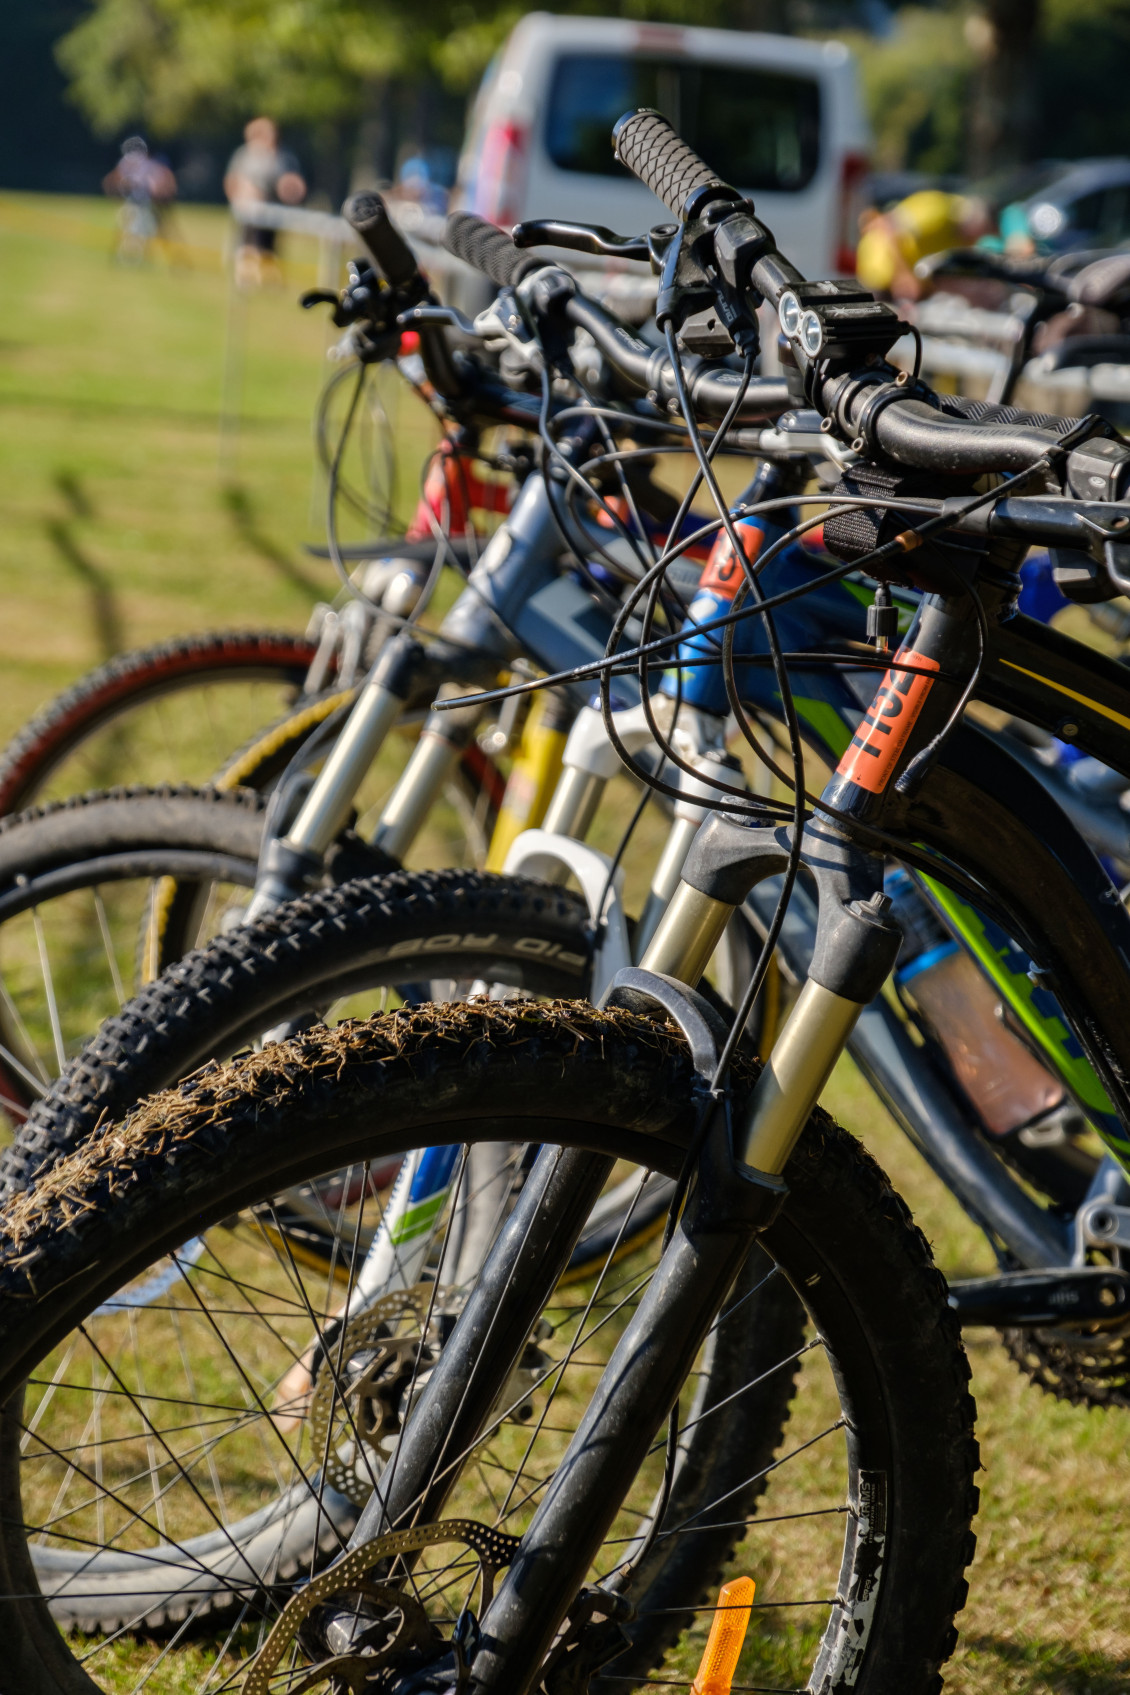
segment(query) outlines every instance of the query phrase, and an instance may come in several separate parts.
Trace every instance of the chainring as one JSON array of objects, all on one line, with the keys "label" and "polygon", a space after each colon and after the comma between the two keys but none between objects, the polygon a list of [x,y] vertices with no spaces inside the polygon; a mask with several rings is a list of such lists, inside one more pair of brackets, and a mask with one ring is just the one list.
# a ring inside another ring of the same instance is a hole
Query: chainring
[{"label": "chainring", "polygon": [[1069,1333],[1050,1329],[1009,1328],[1001,1332],[1005,1348],[1018,1368],[1038,1387],[1058,1399],[1071,1404],[1098,1407],[1130,1407],[1130,1332]]},{"label": "chainring", "polygon": [[271,1678],[282,1664],[306,1620],[316,1608],[336,1595],[358,1594],[389,1608],[400,1620],[388,1642],[374,1652],[335,1656],[311,1668],[307,1676],[295,1679],[293,1671],[286,1673],[286,1695],[299,1695],[319,1684],[334,1681],[359,1694],[384,1669],[437,1634],[422,1607],[409,1592],[367,1578],[375,1566],[392,1557],[447,1543],[456,1543],[474,1552],[479,1559],[480,1617],[489,1605],[497,1572],[512,1562],[521,1546],[520,1539],[471,1520],[454,1519],[386,1533],[348,1552],[312,1580],[287,1603],[261,1648],[249,1663],[242,1685],[242,1695],[271,1695]]}]

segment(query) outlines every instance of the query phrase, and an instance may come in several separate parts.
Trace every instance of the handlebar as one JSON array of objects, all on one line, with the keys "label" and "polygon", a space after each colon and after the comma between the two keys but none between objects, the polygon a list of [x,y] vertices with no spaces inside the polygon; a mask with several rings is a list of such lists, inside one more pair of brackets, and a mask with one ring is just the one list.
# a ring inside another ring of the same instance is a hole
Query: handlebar
[{"label": "handlebar", "polygon": [[[640,340],[590,298],[578,291],[565,305],[566,317],[588,332],[616,374],[632,389],[650,395],[659,408],[666,411],[677,398],[675,377],[668,355]],[[740,371],[722,367],[690,354],[682,361],[687,386],[695,413],[714,420],[725,417],[743,380]],[[748,425],[780,414],[793,404],[784,378],[751,378],[736,421]]]},{"label": "handlebar", "polygon": [[[1114,435],[1101,420],[1061,420],[1062,428],[1047,428],[1049,420],[1003,408],[981,408],[977,416],[956,416],[922,383],[909,393],[883,361],[901,325],[892,330],[893,313],[859,290],[836,282],[806,283],[778,251],[772,233],[756,218],[752,204],[719,178],[657,111],[642,110],[623,116],[612,131],[616,154],[679,220],[697,255],[710,245],[710,273],[736,292],[766,298],[776,307],[810,400],[857,450],[915,468],[971,476],[1024,470],[1063,444],[1063,436]],[[1130,448],[1108,439],[1070,454],[1066,477],[1074,493],[1097,499],[1118,500],[1130,486]],[[1093,458],[1098,447],[1106,457],[1092,473],[1071,463],[1081,451]]]},{"label": "handlebar", "polygon": [[950,278],[965,280],[992,280],[1018,287],[1026,287],[1060,295],[1064,293],[1063,286],[1048,275],[1049,262],[1047,257],[1024,257],[994,252],[979,248],[955,248],[928,255],[917,262],[914,273],[921,278],[935,281]]},{"label": "handlebar", "polygon": [[541,268],[542,261],[519,250],[509,235],[496,226],[470,213],[457,211],[448,216],[444,236],[444,246],[448,252],[484,274],[499,287],[515,286],[530,271]]},{"label": "handlebar", "polygon": [[348,198],[342,206],[342,216],[362,239],[380,272],[394,288],[405,288],[421,278],[415,255],[391,220],[382,197],[374,192],[359,192]]},{"label": "handlebar", "polygon": [[[676,217],[682,218],[688,198],[699,188],[725,189],[723,182],[681,137],[661,114],[651,109],[642,109],[621,118],[612,132],[616,158],[636,175]],[[732,189],[730,196],[738,198]]]},{"label": "handlebar", "polygon": [[[408,306],[431,297],[426,280],[420,271],[414,254],[392,221],[382,197],[374,191],[355,193],[342,205],[342,215],[362,240],[379,271],[401,296],[400,306]],[[452,360],[446,339],[439,329],[425,326],[420,329],[420,353],[429,382],[452,402],[462,394],[463,384]]]},{"label": "handlebar", "polygon": [[[586,329],[614,372],[630,390],[650,396],[661,411],[677,403],[677,390],[670,358],[633,335],[629,329],[579,289],[569,272],[559,272],[568,281],[560,293],[565,315],[575,326]],[[447,250],[484,273],[499,286],[514,286],[536,272],[558,272],[559,268],[517,247],[511,236],[472,214],[460,212],[449,215],[443,243]],[[743,380],[740,372],[691,355],[683,366],[694,409],[710,419],[726,415]],[[755,378],[750,381],[738,415],[738,422],[752,423],[776,416],[792,404],[784,379]]]}]

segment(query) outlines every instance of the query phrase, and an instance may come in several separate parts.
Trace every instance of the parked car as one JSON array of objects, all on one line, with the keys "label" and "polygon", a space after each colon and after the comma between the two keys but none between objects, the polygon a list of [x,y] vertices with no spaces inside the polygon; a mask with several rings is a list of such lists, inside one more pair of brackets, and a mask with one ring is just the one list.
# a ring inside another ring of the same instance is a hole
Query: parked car
[{"label": "parked car", "polygon": [[606,225],[622,233],[637,233],[669,216],[654,196],[612,158],[611,126],[626,110],[655,106],[724,178],[752,195],[784,251],[810,276],[852,272],[858,211],[868,167],[867,137],[853,58],[845,45],[769,35],[585,17],[561,17],[534,12],[521,19],[486,73],[474,107],[453,201],[506,228],[524,218],[552,215]]},{"label": "parked car", "polygon": [[1022,203],[1029,232],[1042,250],[1056,252],[1114,247],[1130,241],[1130,158],[1083,160],[1064,166],[1035,192],[1029,194]]}]

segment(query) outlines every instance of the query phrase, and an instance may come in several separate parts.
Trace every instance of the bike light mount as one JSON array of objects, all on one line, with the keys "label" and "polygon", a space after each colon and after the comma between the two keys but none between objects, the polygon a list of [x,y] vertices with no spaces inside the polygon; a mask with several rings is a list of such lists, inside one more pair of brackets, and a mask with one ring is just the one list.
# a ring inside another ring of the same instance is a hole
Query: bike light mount
[{"label": "bike light mount", "polygon": [[777,306],[781,329],[793,347],[809,361],[826,360],[830,376],[840,364],[851,367],[883,359],[894,344],[909,328],[893,309],[853,282],[831,279],[796,284],[782,293]]}]

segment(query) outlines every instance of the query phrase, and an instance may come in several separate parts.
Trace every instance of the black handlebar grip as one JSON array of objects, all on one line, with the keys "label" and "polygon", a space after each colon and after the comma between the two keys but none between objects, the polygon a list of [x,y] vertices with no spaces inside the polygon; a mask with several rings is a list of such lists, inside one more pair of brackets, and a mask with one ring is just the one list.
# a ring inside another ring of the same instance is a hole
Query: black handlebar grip
[{"label": "black handlebar grip", "polygon": [[545,265],[545,260],[518,249],[509,235],[494,225],[471,213],[457,212],[448,215],[443,244],[447,251],[483,273],[500,287],[513,286],[527,273]]},{"label": "black handlebar grip", "polygon": [[418,278],[420,272],[414,254],[392,221],[382,197],[374,191],[363,191],[348,197],[342,208],[342,216],[362,239],[383,276],[395,287],[404,287]]},{"label": "black handlebar grip", "polygon": [[687,197],[696,189],[708,186],[724,186],[719,178],[679,136],[667,119],[653,109],[641,109],[620,118],[612,132],[616,157],[644,183],[676,217],[681,217]]}]

